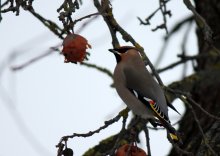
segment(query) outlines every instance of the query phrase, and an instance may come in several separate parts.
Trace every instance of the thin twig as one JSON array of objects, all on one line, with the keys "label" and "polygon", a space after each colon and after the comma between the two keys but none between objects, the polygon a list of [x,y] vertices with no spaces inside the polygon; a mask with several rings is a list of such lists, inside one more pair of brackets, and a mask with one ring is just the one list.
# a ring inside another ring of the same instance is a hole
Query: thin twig
[{"label": "thin twig", "polygon": [[157,8],[154,12],[149,15],[145,20],[145,22],[139,17],[136,18],[140,21],[140,25],[150,25],[150,20],[160,9],[161,8]]},{"label": "thin twig", "polygon": [[187,101],[191,104],[196,106],[197,107],[204,113],[211,118],[215,119],[216,120],[220,120],[220,117],[214,115],[209,113],[210,112],[208,112],[203,108],[202,108],[200,104],[199,104],[190,97],[190,94],[179,90],[175,90],[167,87],[165,88],[168,92],[169,91],[176,95],[178,94],[179,95],[183,95],[185,96]]},{"label": "thin twig", "polygon": [[150,143],[149,131],[147,127],[145,126],[144,130],[146,138],[146,143],[148,154],[148,156],[151,156],[151,152]]},{"label": "thin twig", "polygon": [[[112,44],[114,48],[118,47],[119,46],[119,42],[116,35],[116,30],[111,24],[109,21],[110,16],[112,16],[112,8],[109,7],[110,3],[108,0],[106,0],[102,1],[102,5],[100,4],[98,0],[94,0],[94,4],[97,9],[102,16],[106,23],[109,29],[112,39]],[[104,12],[107,15],[109,16],[104,16]]]},{"label": "thin twig", "polygon": [[31,10],[28,10],[30,13],[40,21],[51,31],[57,36],[61,39],[65,38],[63,36],[64,32],[65,34],[64,30],[63,30],[54,22],[50,20],[46,19],[38,13],[37,13],[33,10],[29,9]]},{"label": "thin twig", "polygon": [[184,3],[189,10],[191,10],[194,15],[196,21],[198,26],[203,30],[204,38],[204,40],[208,42],[208,43],[212,43],[213,42],[212,38],[213,32],[210,27],[206,22],[204,18],[198,13],[190,1],[191,0],[183,0]]},{"label": "thin twig", "polygon": [[34,58],[33,58],[26,62],[20,65],[14,66],[11,67],[11,70],[16,71],[20,70],[32,64],[33,63],[34,63],[40,60],[45,57],[50,55],[55,51],[57,47],[60,46],[60,45],[54,47],[52,47],[49,49],[44,53]]},{"label": "thin twig", "polygon": [[[2,8],[7,5],[10,1],[11,0],[6,0],[2,5],[0,2],[0,8]],[[0,1],[1,3],[1,0]]]},{"label": "thin twig", "polygon": [[177,152],[177,154],[178,152],[181,156],[182,154],[190,156],[194,156],[195,155],[191,152],[189,152],[180,148],[180,147],[173,143],[174,144],[172,144],[174,148]]},{"label": "thin twig", "polygon": [[[163,1],[165,0],[159,0],[159,4],[161,13],[163,17],[163,22],[164,22],[161,26],[161,28],[164,28],[166,32],[166,34],[168,34],[167,23],[166,15],[168,14],[170,17],[171,15],[170,11],[167,11],[166,7],[166,3],[170,0]],[[156,28],[155,30],[157,30]]]},{"label": "thin twig", "polygon": [[215,119],[216,120],[220,120],[220,117],[218,117],[214,115],[213,115],[208,112],[203,108],[200,106],[202,105],[200,105],[191,98],[192,97],[187,96],[187,100],[188,100],[190,104],[192,104],[196,106],[204,113],[211,118]]},{"label": "thin twig", "polygon": [[[40,60],[45,57],[49,56],[51,54],[55,51],[60,51],[57,48],[62,44],[57,44],[56,46],[52,47],[49,49],[44,53],[38,56],[33,58],[22,64],[16,66],[12,66],[11,69],[11,70],[16,71],[20,70]],[[81,62],[83,63],[79,63],[82,65],[90,68],[98,69],[97,70],[106,74],[110,77],[112,78],[113,76],[112,72],[109,70],[105,68],[98,66],[97,65],[85,62]]]},{"label": "thin twig", "polygon": [[100,15],[100,13],[98,11],[97,13],[93,13],[80,18],[73,21],[73,25],[74,25],[78,22],[83,20],[87,18],[91,18],[89,17]]},{"label": "thin twig", "polygon": [[109,120],[104,122],[104,125],[97,129],[93,131],[91,131],[87,133],[83,133],[79,134],[80,133],[74,133],[71,135],[63,136],[60,140],[58,144],[56,146],[58,149],[59,151],[61,144],[62,146],[62,142],[68,141],[68,139],[76,137],[89,137],[96,133],[98,133],[102,130],[103,130],[114,123],[118,121],[124,114],[124,112],[126,112],[129,110],[126,108],[124,109],[118,113],[118,115],[112,119]]},{"label": "thin twig", "polygon": [[82,24],[80,28],[76,31],[74,31],[78,34],[82,31],[90,24],[97,18],[100,16],[98,15],[92,17]]},{"label": "thin twig", "polygon": [[158,73],[160,73],[172,68],[177,66],[178,65],[179,65],[186,62],[187,61],[192,59],[187,59],[189,60],[180,60],[173,63],[163,68],[157,70]]},{"label": "thin twig", "polygon": [[192,23],[194,18],[193,17],[192,15],[185,17],[184,19],[178,22],[173,26],[169,32],[170,33],[165,36],[165,40],[167,40],[168,39],[176,33],[179,32],[179,31],[184,25],[188,23]]},{"label": "thin twig", "polygon": [[188,9],[192,11],[193,14],[197,24],[200,29],[201,29],[204,36],[204,39],[209,45],[216,53],[220,54],[220,50],[215,47],[213,43],[213,32],[211,28],[207,23],[205,19],[198,13],[192,4],[190,0],[183,0],[184,3]]},{"label": "thin twig", "polygon": [[181,95],[178,95],[179,99],[180,99],[186,104],[187,104],[188,107],[192,113],[195,121],[196,121],[197,125],[202,136],[204,141],[204,143],[206,146],[211,152],[213,156],[217,156],[217,155],[216,153],[208,143],[208,141],[205,135],[201,126],[198,118],[193,108],[189,102],[188,102],[186,97]]},{"label": "thin twig", "polygon": [[[181,56],[182,54],[182,56],[186,56],[187,50],[186,51],[186,46],[189,34],[190,34],[190,31],[192,27],[192,21],[190,21],[187,28],[186,27],[186,32],[184,33],[181,46],[182,52]],[[186,62],[183,66],[182,74],[182,78],[184,78],[186,74],[187,70],[187,64]]]},{"label": "thin twig", "polygon": [[97,65],[85,62],[84,62],[80,63],[80,64],[90,68],[98,69],[97,70],[106,74],[110,77],[113,78],[113,75],[111,71],[105,68],[98,66]]},{"label": "thin twig", "polygon": [[183,58],[185,59],[182,59],[173,63],[171,63],[171,64],[160,69],[157,69],[157,72],[160,73],[172,68],[173,68],[179,65],[188,61],[196,59],[201,57],[205,57],[201,55],[195,55],[193,56],[188,56]]},{"label": "thin twig", "polygon": [[2,10],[0,11],[3,13],[10,12],[8,11],[16,12],[16,15],[19,15],[20,9],[21,6],[24,10],[28,11],[35,17],[40,21],[51,31],[61,39],[63,39],[63,36],[62,36],[65,32],[54,22],[50,20],[46,19],[42,16],[39,13],[35,12],[34,7],[33,9],[32,4],[33,0],[29,0],[28,3],[24,3],[23,0],[16,0],[14,5],[14,0],[12,0],[7,1],[3,4],[2,4],[1,8],[9,2],[11,3],[9,7],[9,8]]},{"label": "thin twig", "polygon": [[158,11],[161,11],[161,13],[163,17],[163,22],[162,24],[157,26],[156,28],[152,29],[152,31],[156,31],[158,29],[165,29],[166,33],[168,34],[167,24],[166,15],[167,15],[171,16],[171,12],[170,11],[166,9],[166,3],[170,1],[168,0],[159,0],[159,7],[154,11],[146,18],[145,17],[145,21],[144,21],[139,17],[136,18],[140,21],[141,26],[142,25],[150,25],[150,19],[154,16],[155,16]]},{"label": "thin twig", "polygon": [[167,39],[165,39],[161,49],[160,50],[159,54],[154,64],[155,68],[159,68],[158,67],[161,62],[163,58],[166,58],[164,57],[166,52],[168,52],[166,50],[168,46],[169,42],[169,38]]},{"label": "thin twig", "polygon": [[122,115],[123,116],[122,125],[121,131],[119,133],[113,147],[110,152],[105,153],[105,155],[107,155],[114,156],[115,152],[115,150],[119,147],[119,143],[120,141],[123,137],[125,133],[126,127],[126,123],[128,116],[129,109],[128,108],[126,109],[125,110]]},{"label": "thin twig", "polygon": [[163,45],[160,51],[157,59],[154,64],[155,68],[156,66],[157,68],[164,57],[165,53],[167,52],[166,50],[167,46],[168,48],[169,40],[171,37],[172,36],[176,33],[186,24],[193,21],[193,16],[188,16],[190,17],[187,17],[174,25],[166,36],[165,36]]},{"label": "thin twig", "polygon": [[[206,146],[211,152],[214,156],[218,156],[217,155],[216,153],[208,143],[207,137],[205,135],[201,126],[198,118],[193,108],[189,102],[187,101],[191,98],[187,98],[189,97],[189,94],[187,93],[183,93],[185,92],[175,90],[168,88],[167,89],[167,90],[172,92],[173,93],[181,100],[186,104],[187,104],[188,107],[192,113],[195,121],[196,121],[197,125],[202,136],[204,141],[204,143]],[[204,108],[203,110],[205,111]]]},{"label": "thin twig", "polygon": [[219,55],[215,56],[211,54],[198,54],[200,55],[189,56],[185,56],[179,55],[177,56],[181,58],[181,60],[175,62],[170,64],[170,65],[167,66],[163,68],[159,69],[157,69],[157,72],[160,73],[172,68],[177,66],[188,61],[197,59],[202,58],[217,57],[219,58],[220,56]]}]

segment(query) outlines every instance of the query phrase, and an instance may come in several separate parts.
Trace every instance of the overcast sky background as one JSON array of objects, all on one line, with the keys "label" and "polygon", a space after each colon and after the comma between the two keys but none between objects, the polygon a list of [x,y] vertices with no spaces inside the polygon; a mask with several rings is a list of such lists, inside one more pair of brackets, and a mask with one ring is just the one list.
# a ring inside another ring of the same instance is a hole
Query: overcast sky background
[{"label": "overcast sky background", "polygon": [[[0,25],[0,43],[1,47],[0,51],[0,121],[1,125],[0,142],[0,156],[22,156],[20,155],[43,156],[56,155],[57,149],[54,147],[62,136],[74,133],[86,133],[89,131],[95,130],[104,124],[104,121],[108,120],[116,116],[119,111],[125,107],[115,90],[110,87],[112,83],[112,79],[106,75],[96,70],[73,64],[65,64],[63,56],[57,54],[57,52],[36,62],[21,70],[15,72],[10,70],[10,67],[21,64],[29,60],[46,52],[50,47],[54,46],[61,41],[28,12],[22,11],[19,16],[15,16],[15,14],[10,12],[2,15],[3,19]],[[113,4],[113,12],[120,25],[136,39],[145,49],[148,56],[153,63],[156,61],[163,43],[164,30],[160,30],[153,32],[150,30],[163,22],[160,13],[151,20],[152,26],[140,26],[137,17],[145,18],[158,8],[158,1],[152,0],[140,0],[136,2],[132,0],[114,0]],[[106,25],[100,16],[96,21],[92,23],[81,33],[88,41],[92,46],[90,53],[89,62],[96,64],[109,69],[113,71],[116,63],[114,56],[106,50],[112,47],[110,34]],[[110,135],[118,132],[121,128],[121,120],[117,123],[112,125],[99,133],[87,138],[75,138],[68,141],[68,146],[73,149],[76,156],[82,155],[87,149],[95,145],[100,141]],[[167,154],[171,146],[167,140],[166,135],[166,131],[150,131],[150,141],[153,156],[158,155],[163,156]],[[51,1],[38,0],[33,2],[34,10],[47,18],[56,21],[59,25],[57,9],[63,1],[61,0],[50,2]],[[176,55],[181,53],[180,45],[187,27],[184,27],[180,32],[176,34],[170,42],[167,52],[159,67],[162,67],[169,64],[177,59]],[[168,19],[168,29],[183,18],[189,15],[190,11],[185,7],[182,1],[178,0],[171,0],[167,6],[172,12],[172,17]],[[181,78],[182,65],[160,75],[163,81],[166,85]],[[73,17],[75,19],[97,11],[93,5],[93,1],[86,1],[84,0],[80,10],[77,10]],[[195,37],[195,26],[193,25],[187,46],[187,50],[191,56],[197,52],[197,43]],[[179,116],[171,110],[169,113],[172,124],[174,123],[182,116]],[[182,104],[176,100],[175,105],[180,112],[184,111]],[[143,142],[140,146],[146,148],[144,140],[146,138],[141,134]],[[120,39],[122,45],[127,45],[130,43],[126,43]],[[191,73],[193,69],[189,68],[187,74]],[[77,24],[76,31],[80,26],[82,24]]]}]

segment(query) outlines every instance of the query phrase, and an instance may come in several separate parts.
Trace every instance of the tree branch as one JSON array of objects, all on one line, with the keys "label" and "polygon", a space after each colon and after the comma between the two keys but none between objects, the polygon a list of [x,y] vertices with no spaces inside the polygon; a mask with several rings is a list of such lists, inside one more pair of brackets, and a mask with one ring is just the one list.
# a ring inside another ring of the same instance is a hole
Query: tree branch
[{"label": "tree branch", "polygon": [[34,63],[40,60],[45,57],[50,55],[51,54],[55,51],[57,50],[57,48],[61,45],[56,45],[58,46],[52,47],[49,49],[44,53],[34,58],[33,58],[26,62],[22,64],[16,66],[12,66],[11,69],[11,70],[16,71],[20,70],[32,64],[33,63]]},{"label": "tree branch", "polygon": [[94,0],[94,3],[96,7],[99,11],[105,11],[106,15],[107,16],[103,16],[104,19],[108,26],[111,33],[113,42],[112,41],[113,45],[114,48],[119,46],[119,43],[115,35],[117,31],[120,32],[120,33],[125,41],[128,42],[128,41],[132,43],[139,51],[142,57],[146,64],[147,65],[149,65],[158,82],[161,86],[165,86],[164,85],[159,75],[153,65],[149,59],[146,55],[144,51],[144,48],[138,43],[134,40],[132,36],[125,31],[117,22],[114,17],[112,13],[112,8],[109,7],[109,3],[111,3],[107,0],[102,0],[103,5],[104,3],[105,9],[103,9],[98,0]]},{"label": "tree branch", "polygon": [[173,68],[179,65],[188,61],[190,61],[201,58],[208,58],[206,59],[215,58],[220,58],[220,57],[218,54],[217,56],[215,55],[204,53],[206,54],[202,54],[191,56],[185,56],[179,55],[177,56],[181,58],[181,60],[175,62],[170,64],[171,65],[168,65],[160,69],[157,69],[157,72],[160,73],[172,68]]},{"label": "tree branch", "polygon": [[137,17],[140,22],[141,25],[150,25],[150,19],[154,16],[155,16],[158,11],[162,11],[161,12],[163,18],[163,22],[162,24],[157,26],[156,28],[152,29],[152,31],[155,31],[159,29],[165,29],[165,30],[168,35],[167,22],[166,15],[172,16],[171,15],[171,11],[169,10],[167,10],[166,5],[167,2],[169,2],[169,0],[159,0],[159,8],[158,8],[146,18],[145,17],[145,21],[144,21],[139,17]]},{"label": "tree branch", "polygon": [[63,34],[65,33],[63,29],[62,29],[54,22],[50,20],[44,18],[44,17],[37,13],[33,10],[28,10],[29,12],[41,22],[52,32],[61,39],[64,39]]},{"label": "tree branch", "polygon": [[213,32],[209,25],[208,25],[206,21],[196,10],[193,6],[191,2],[189,1],[191,0],[183,0],[184,3],[188,9],[192,11],[193,14],[195,19],[198,26],[202,31],[204,36],[204,41],[206,41],[209,45],[209,46],[213,48],[213,50],[217,52],[219,54],[220,54],[220,50],[215,47],[213,43]]},{"label": "tree branch", "polygon": [[148,156],[152,156],[151,155],[150,140],[149,133],[147,126],[145,126],[144,130],[146,138],[146,143],[148,154]]},{"label": "tree branch", "polygon": [[178,98],[182,100],[186,105],[187,103],[187,105],[192,113],[195,121],[196,121],[197,125],[202,136],[204,141],[204,143],[208,149],[209,149],[213,156],[218,156],[216,153],[209,144],[208,142],[209,142],[206,137],[201,126],[198,118],[194,110],[190,104],[191,103],[188,103],[187,99],[188,98],[182,95],[178,95]]},{"label": "tree branch", "polygon": [[184,3],[189,10],[191,10],[194,15],[195,21],[196,19],[197,24],[199,27],[199,28],[203,30],[204,38],[204,40],[208,42],[208,43],[212,43],[213,42],[212,38],[213,32],[210,27],[206,22],[204,18],[199,14],[193,6],[191,2],[189,1],[191,0],[183,0]]},{"label": "tree branch", "polygon": [[80,64],[90,68],[98,69],[97,70],[106,74],[110,77],[113,78],[113,75],[111,71],[105,68],[98,66],[97,65],[85,62],[84,62],[80,63]]},{"label": "tree branch", "polygon": [[106,128],[112,124],[118,121],[123,115],[127,114],[129,110],[126,107],[125,109],[119,112],[117,116],[112,119],[109,120],[104,122],[104,125],[97,129],[98,130],[91,131],[87,133],[83,133],[81,134],[77,133],[73,133],[72,135],[63,136],[59,142],[56,146],[58,148],[58,152],[60,152],[60,149],[64,146],[62,145],[63,143],[61,142],[67,142],[68,140],[68,139],[76,137],[89,137],[96,133],[98,133],[102,130]]}]

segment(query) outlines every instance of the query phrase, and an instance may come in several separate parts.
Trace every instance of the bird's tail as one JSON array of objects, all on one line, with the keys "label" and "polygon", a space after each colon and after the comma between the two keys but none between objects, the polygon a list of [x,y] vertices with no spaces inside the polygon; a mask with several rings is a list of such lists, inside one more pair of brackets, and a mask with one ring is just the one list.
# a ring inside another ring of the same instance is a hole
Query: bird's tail
[{"label": "bird's tail", "polygon": [[181,137],[180,139],[179,135],[175,129],[173,128],[175,130],[170,131],[169,129],[168,132],[168,138],[171,142],[171,139],[173,143],[181,143]]},{"label": "bird's tail", "polygon": [[169,141],[173,143],[183,144],[182,143],[182,141],[179,134],[172,125],[168,122],[164,120],[158,120],[158,121],[155,119],[149,119],[149,121],[154,127],[161,126],[162,126],[167,129],[167,132],[168,136],[167,136]]},{"label": "bird's tail", "polygon": [[167,136],[169,141],[172,143],[175,143],[182,144],[182,141],[179,134],[175,129],[176,128],[172,127],[168,122],[165,126],[165,128],[166,128],[168,132],[168,136]]}]

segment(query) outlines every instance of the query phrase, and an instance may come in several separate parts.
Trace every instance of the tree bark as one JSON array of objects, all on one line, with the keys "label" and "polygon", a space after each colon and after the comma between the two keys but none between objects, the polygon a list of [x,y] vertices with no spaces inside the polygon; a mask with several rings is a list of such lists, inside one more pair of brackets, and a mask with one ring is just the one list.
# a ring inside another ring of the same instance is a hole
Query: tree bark
[{"label": "tree bark", "polygon": [[[192,105],[194,111],[199,120],[199,123],[205,135],[206,141],[204,139],[198,125],[195,120],[192,113],[190,108],[186,106],[186,111],[180,123],[179,131],[183,134],[182,138],[183,140],[183,144],[181,148],[198,156],[209,156],[214,155],[213,150],[218,156],[220,153],[220,121],[212,118],[207,115],[196,106]],[[197,60],[197,67],[194,76],[197,80],[190,84],[192,85],[187,91],[191,94],[193,99],[203,108],[208,112],[216,116],[220,116],[220,61],[219,57],[202,57]],[[207,23],[211,28],[213,32],[213,46],[218,49],[220,49],[220,0],[195,0],[195,4],[197,12],[205,19]],[[198,28],[197,30],[198,46],[199,54],[219,55],[204,39],[203,32],[204,31]],[[181,155],[173,148],[169,155],[174,156]]]}]

